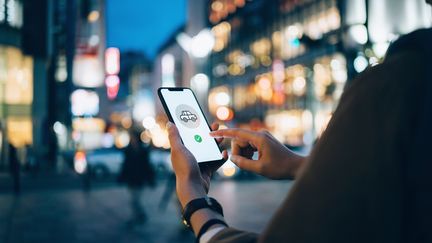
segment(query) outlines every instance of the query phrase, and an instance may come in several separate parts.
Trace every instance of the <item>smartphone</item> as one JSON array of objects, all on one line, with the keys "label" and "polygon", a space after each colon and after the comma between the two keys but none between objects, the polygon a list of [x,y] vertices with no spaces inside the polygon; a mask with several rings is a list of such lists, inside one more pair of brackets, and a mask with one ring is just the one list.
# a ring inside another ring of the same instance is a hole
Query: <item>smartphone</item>
[{"label": "smartphone", "polygon": [[221,151],[215,139],[208,134],[211,130],[207,120],[192,90],[188,88],[180,87],[173,88],[169,87],[162,87],[158,89],[158,95],[169,119],[172,122],[177,126],[182,141],[185,146],[194,156],[198,163],[203,164],[215,162],[222,162],[223,158]]}]

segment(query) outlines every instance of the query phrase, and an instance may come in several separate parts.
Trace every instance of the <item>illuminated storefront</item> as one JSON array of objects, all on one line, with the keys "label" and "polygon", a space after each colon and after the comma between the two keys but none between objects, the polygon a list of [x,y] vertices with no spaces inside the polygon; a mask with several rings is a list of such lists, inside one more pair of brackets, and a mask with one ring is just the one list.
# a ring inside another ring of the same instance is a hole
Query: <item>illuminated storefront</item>
[{"label": "illuminated storefront", "polygon": [[2,144],[5,146],[10,143],[17,147],[23,147],[27,145],[32,145],[33,139],[32,105],[33,97],[33,59],[28,56],[24,56],[17,47],[0,46],[0,115]]},{"label": "illuminated storefront", "polygon": [[338,1],[334,0],[272,1],[257,0],[252,2],[244,1],[228,1],[212,0],[209,5],[209,22],[213,24],[212,31],[216,39],[210,61],[209,70],[211,82],[209,96],[209,105],[211,114],[220,121],[227,122],[232,126],[269,129],[281,142],[295,146],[311,145],[326,127],[345,87],[345,84],[370,65],[375,65],[381,61],[390,42],[400,35],[421,27],[428,27],[432,20],[429,12],[425,12],[425,2],[420,0],[401,0],[394,6],[394,1],[369,1],[369,5],[363,0]]},{"label": "illuminated storefront", "polygon": [[33,101],[33,58],[22,53],[19,41],[14,41],[19,39],[20,35],[19,31],[23,24],[22,10],[23,11],[22,1],[15,0],[3,1],[0,0],[0,34],[2,37],[0,41],[0,113],[2,152],[6,145],[10,143],[18,147],[22,147],[33,143],[32,103]]}]

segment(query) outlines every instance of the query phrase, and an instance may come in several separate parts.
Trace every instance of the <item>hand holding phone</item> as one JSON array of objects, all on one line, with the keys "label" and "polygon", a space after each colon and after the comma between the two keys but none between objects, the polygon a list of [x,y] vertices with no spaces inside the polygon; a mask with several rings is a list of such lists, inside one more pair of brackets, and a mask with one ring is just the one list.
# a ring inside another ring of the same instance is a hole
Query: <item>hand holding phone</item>
[{"label": "hand holding phone", "polygon": [[177,126],[182,142],[200,164],[219,163],[225,161],[217,144],[216,140],[209,135],[210,131],[210,127],[194,94],[189,88],[165,88],[163,87],[158,89],[158,94],[169,120]]}]

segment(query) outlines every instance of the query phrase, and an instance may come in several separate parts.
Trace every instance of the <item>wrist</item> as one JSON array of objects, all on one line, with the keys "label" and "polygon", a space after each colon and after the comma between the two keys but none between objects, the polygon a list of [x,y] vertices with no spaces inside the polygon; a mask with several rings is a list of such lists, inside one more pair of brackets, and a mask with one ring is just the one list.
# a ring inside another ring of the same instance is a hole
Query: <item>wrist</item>
[{"label": "wrist", "polygon": [[305,161],[307,157],[306,157],[293,153],[291,157],[290,155],[286,164],[289,165],[286,172],[285,172],[287,179],[295,179],[298,175],[299,172]]},{"label": "wrist", "polygon": [[[208,208],[204,208],[204,209],[197,210],[191,217],[190,222],[192,226],[192,230],[193,230],[195,235],[199,235],[198,234],[199,231],[206,222],[212,219],[218,219],[224,221],[225,221],[223,216],[215,212]],[[222,226],[219,224],[217,224],[218,227]]]},{"label": "wrist", "polygon": [[176,189],[178,198],[183,209],[186,205],[186,204],[194,199],[205,197],[207,194],[204,188],[201,183],[198,183],[188,180],[185,181],[176,179]]}]

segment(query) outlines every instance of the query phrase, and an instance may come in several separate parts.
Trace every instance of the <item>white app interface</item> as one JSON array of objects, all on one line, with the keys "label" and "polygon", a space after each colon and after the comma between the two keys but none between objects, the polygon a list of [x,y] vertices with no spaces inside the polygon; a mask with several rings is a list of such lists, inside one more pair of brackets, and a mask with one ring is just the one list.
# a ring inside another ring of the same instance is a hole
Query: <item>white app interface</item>
[{"label": "white app interface", "polygon": [[191,90],[185,89],[182,91],[170,91],[166,89],[162,89],[162,94],[171,115],[178,129],[184,145],[192,152],[198,162],[204,162],[208,161],[221,160],[222,156],[214,139],[209,134],[210,130],[206,121]]}]

